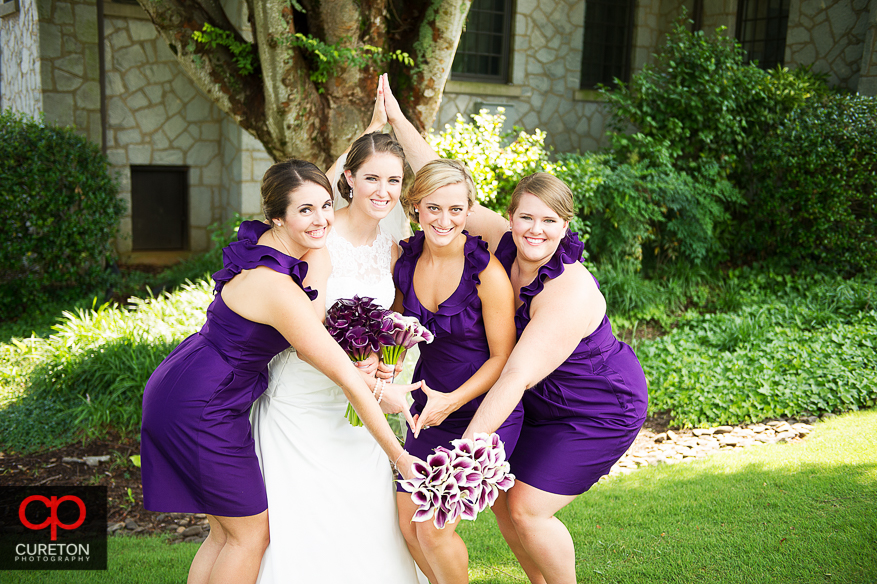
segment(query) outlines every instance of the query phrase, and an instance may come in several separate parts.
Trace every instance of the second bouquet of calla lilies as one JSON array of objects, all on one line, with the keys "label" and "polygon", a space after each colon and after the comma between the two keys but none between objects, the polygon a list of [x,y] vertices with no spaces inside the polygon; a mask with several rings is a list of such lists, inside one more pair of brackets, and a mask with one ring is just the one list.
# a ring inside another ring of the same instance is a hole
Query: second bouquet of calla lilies
[{"label": "second bouquet of calla lilies", "polygon": [[475,520],[479,512],[493,506],[500,490],[506,491],[513,486],[515,478],[507,461],[503,442],[497,434],[477,433],[473,440],[459,439],[452,441],[453,450],[440,446],[424,462],[417,462],[412,466],[413,478],[399,481],[404,490],[411,493],[411,500],[419,507],[412,518],[417,523],[432,520],[436,528],[441,529],[458,519]]},{"label": "second bouquet of calla lilies", "polygon": [[[351,299],[338,299],[327,312],[326,325],[329,333],[347,353],[353,361],[361,361],[367,359],[371,354],[380,352],[384,363],[395,366],[403,352],[421,341],[432,342],[433,334],[414,317],[405,317],[396,312],[384,309],[374,302],[373,298],[355,296]],[[363,425],[352,406],[348,404],[346,417],[354,427]]]}]

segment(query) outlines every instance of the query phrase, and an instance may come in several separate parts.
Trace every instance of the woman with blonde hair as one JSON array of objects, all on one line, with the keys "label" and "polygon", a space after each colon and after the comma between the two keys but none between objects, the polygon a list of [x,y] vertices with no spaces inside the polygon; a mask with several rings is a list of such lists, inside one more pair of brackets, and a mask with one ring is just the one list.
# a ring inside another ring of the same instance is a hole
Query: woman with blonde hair
[{"label": "woman with blonde hair", "polygon": [[[521,180],[513,193],[508,211],[509,220],[476,204],[468,224],[470,231],[485,236],[510,279],[514,295],[517,342],[497,381],[491,387],[463,436],[471,439],[475,433],[495,431],[523,402],[524,420],[516,447],[509,460],[517,482],[493,508],[503,535],[532,583],[575,584],[575,550],[569,532],[555,514],[592,486],[629,448],[645,420],[648,399],[646,379],[632,348],[614,337],[597,281],[580,261],[584,246],[568,225],[574,214],[573,194],[564,182],[548,173],[536,173]],[[391,94],[385,98],[389,120],[407,152],[416,152],[417,165],[437,156],[401,113]]]},{"label": "woman with blonde hair", "polygon": [[[403,202],[410,219],[420,224],[421,230],[402,244],[402,253],[393,272],[400,295],[395,309],[407,316],[414,316],[435,335],[432,344],[420,346],[421,354],[414,371],[414,379],[422,380],[421,389],[414,391],[411,413],[416,423],[414,432],[408,435],[404,448],[413,455],[424,460],[438,446],[452,448],[451,441],[461,437],[488,388],[496,381],[514,344],[513,303],[511,287],[502,267],[490,253],[485,242],[464,232],[466,219],[476,199],[475,185],[467,168],[459,161],[439,159],[428,163],[419,170]],[[412,519],[417,508],[409,494],[397,489],[400,524],[411,554],[430,581],[436,584],[452,584],[468,582],[468,554],[464,543],[455,530],[459,520],[438,530],[431,522],[414,523]],[[520,427],[522,413],[519,407],[497,430],[509,454],[513,451]]]}]

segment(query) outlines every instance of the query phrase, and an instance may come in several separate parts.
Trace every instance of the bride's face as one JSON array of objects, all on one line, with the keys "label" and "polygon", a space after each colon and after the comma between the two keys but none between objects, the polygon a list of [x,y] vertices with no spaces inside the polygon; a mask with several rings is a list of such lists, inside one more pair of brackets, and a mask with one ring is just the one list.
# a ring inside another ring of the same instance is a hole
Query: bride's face
[{"label": "bride's face", "polygon": [[358,169],[355,174],[349,170],[345,170],[345,177],[351,188],[351,208],[356,210],[376,220],[383,219],[398,202],[401,194],[403,175],[403,163],[397,156],[387,153],[376,153],[369,157]]}]

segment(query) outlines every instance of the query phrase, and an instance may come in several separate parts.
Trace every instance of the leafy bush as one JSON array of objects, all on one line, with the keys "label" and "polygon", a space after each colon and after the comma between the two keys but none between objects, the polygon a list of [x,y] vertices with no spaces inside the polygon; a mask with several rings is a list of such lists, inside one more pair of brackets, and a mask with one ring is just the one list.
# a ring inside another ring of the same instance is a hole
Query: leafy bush
[{"label": "leafy bush", "polygon": [[686,426],[757,421],[773,417],[854,410],[875,405],[877,390],[873,380],[877,371],[877,279],[860,277],[850,281],[825,275],[791,276],[737,269],[728,278],[738,281],[737,290],[746,307],[731,314],[707,314],[690,317],[667,336],[641,345],[637,352],[649,379],[651,411],[670,410],[674,422]]},{"label": "leafy bush", "polygon": [[444,131],[437,134],[431,130],[426,139],[441,157],[465,161],[472,173],[478,192],[480,203],[504,215],[512,193],[521,178],[535,172],[550,171],[551,167],[548,161],[548,152],[544,146],[545,132],[537,129],[530,135],[517,126],[510,132],[502,132],[505,117],[503,108],[498,108],[498,114],[491,114],[485,109],[471,116],[471,123],[458,114],[454,126],[446,125]]},{"label": "leafy bush", "polygon": [[[811,97],[828,91],[823,78],[804,67],[794,70],[778,69],[769,73],[761,70],[754,63],[744,64],[745,50],[720,27],[712,38],[702,31],[688,32],[684,15],[674,25],[654,64],[648,64],[626,85],[621,82],[617,90],[603,89],[610,111],[610,138],[616,153],[622,160],[648,158],[657,150],[667,149],[676,166],[685,170],[696,169],[704,162],[718,163],[721,171],[728,172],[755,150],[758,143],[794,109]],[[627,134],[632,123],[634,134]]]},{"label": "leafy bush", "polygon": [[0,115],[0,230],[4,234],[0,246],[0,319],[8,318],[20,312],[25,305],[41,302],[65,290],[80,290],[92,288],[102,282],[106,262],[112,253],[110,244],[125,206],[117,194],[117,185],[108,173],[108,162],[99,149],[71,129],[47,125],[41,120],[4,110]]},{"label": "leafy bush", "polygon": [[622,163],[602,154],[562,154],[552,171],[572,188],[579,220],[589,228],[589,237],[586,243],[589,255],[596,262],[614,262],[632,261],[639,266],[643,259],[644,248],[652,265],[680,261],[697,264],[722,257],[725,251],[718,234],[730,218],[725,206],[743,201],[740,194],[720,173],[716,164],[702,164],[698,173],[688,174],[675,170],[666,157],[656,162],[643,160],[636,163]]},{"label": "leafy bush", "polygon": [[[204,321],[206,308],[213,297],[211,280],[202,280],[172,293],[149,299],[132,299],[133,306],[120,307],[107,304],[94,308],[66,313],[49,338],[33,338],[13,343],[22,356],[37,363],[36,367],[31,371],[23,405],[47,401],[66,405],[64,432],[69,434],[76,430],[90,436],[101,436],[113,429],[122,433],[136,433],[140,425],[142,395],[145,384],[152,372],[179,342],[200,328]],[[10,423],[5,413],[0,418],[0,430]],[[21,438],[21,430],[16,433]]]},{"label": "leafy bush", "polygon": [[749,210],[742,220],[736,249],[741,256],[782,256],[793,262],[811,260],[847,272],[877,269],[877,99],[870,97],[837,95],[810,103],[794,112],[775,134],[768,138],[755,156]]}]

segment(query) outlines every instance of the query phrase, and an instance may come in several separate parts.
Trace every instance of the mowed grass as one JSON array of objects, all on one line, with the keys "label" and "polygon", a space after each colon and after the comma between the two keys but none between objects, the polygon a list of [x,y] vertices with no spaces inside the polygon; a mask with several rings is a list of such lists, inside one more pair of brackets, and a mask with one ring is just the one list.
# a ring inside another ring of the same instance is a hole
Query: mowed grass
[{"label": "mowed grass", "polygon": [[[686,583],[695,582],[736,584],[877,583],[877,410],[849,413],[818,425],[815,433],[802,443],[754,447],[685,464],[644,469],[622,477],[605,479],[558,514],[575,540],[578,583]],[[460,532],[470,548],[470,582],[482,584],[528,581],[502,540],[493,518],[487,516],[473,524],[465,522]]]},{"label": "mowed grass", "polygon": [[[877,409],[847,414],[818,425],[814,434],[801,443],[753,447],[686,464],[642,469],[630,475],[604,480],[559,514],[569,528],[576,546],[578,583],[698,583],[738,584],[877,583]],[[2,582],[53,584],[100,583],[183,582],[197,544],[167,545],[162,538],[111,538],[108,572],[6,572]],[[527,582],[525,577],[502,539],[491,515],[485,512],[475,523],[464,522],[459,531],[469,547],[471,583],[476,584]],[[338,550],[341,561],[345,550]]]}]

